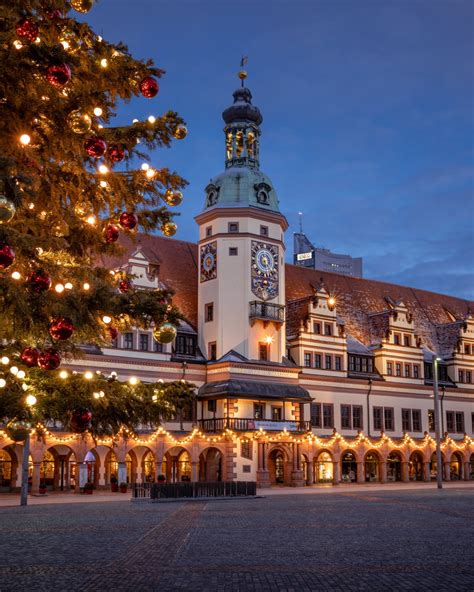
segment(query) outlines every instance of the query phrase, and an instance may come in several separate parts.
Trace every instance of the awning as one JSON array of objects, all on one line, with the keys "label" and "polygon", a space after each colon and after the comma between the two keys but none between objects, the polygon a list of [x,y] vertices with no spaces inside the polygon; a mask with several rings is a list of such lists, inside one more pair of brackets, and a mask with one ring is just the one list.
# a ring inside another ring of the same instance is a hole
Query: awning
[{"label": "awning", "polygon": [[311,397],[307,390],[298,385],[291,385],[280,383],[253,381],[232,379],[222,381],[206,383],[198,389],[197,397],[206,399],[215,398],[232,398],[262,400],[290,400],[311,402]]}]

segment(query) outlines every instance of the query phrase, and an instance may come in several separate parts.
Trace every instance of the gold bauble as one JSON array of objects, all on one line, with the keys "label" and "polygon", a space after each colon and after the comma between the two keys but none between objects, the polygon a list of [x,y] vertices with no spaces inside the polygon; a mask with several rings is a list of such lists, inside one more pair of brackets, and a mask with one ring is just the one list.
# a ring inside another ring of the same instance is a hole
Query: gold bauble
[{"label": "gold bauble", "polygon": [[174,131],[174,137],[179,140],[183,139],[187,136],[188,132],[187,128],[183,125],[178,125]]},{"label": "gold bauble", "polygon": [[91,128],[92,122],[91,117],[87,114],[82,113],[80,110],[75,110],[70,113],[67,118],[67,122],[72,131],[78,134],[84,134],[88,132]]},{"label": "gold bauble", "polygon": [[175,326],[167,322],[156,328],[153,331],[153,336],[156,341],[163,344],[171,343],[175,338],[177,334],[177,330]]},{"label": "gold bauble", "polygon": [[0,194],[0,224],[9,223],[15,214],[16,210],[15,206],[12,201],[5,196]]},{"label": "gold bauble", "polygon": [[93,0],[70,0],[71,7],[75,9],[78,12],[82,13],[86,13],[90,11],[93,5]]},{"label": "gold bauble", "polygon": [[163,199],[170,206],[176,206],[180,205],[183,199],[183,195],[181,191],[174,191],[169,189],[166,192]]},{"label": "gold bauble", "polygon": [[161,230],[164,236],[169,237],[175,235],[175,234],[177,230],[177,226],[175,223],[171,222],[166,222],[168,223],[164,223],[161,227]]},{"label": "gold bauble", "polygon": [[244,80],[246,79],[248,75],[247,71],[243,70],[240,70],[238,74],[239,79]]}]

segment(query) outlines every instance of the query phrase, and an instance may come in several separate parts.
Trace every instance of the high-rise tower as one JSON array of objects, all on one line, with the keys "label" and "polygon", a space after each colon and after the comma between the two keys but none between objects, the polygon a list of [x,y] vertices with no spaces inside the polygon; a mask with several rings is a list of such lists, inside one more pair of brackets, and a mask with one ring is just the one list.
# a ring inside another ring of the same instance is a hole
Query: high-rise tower
[{"label": "high-rise tower", "polygon": [[265,359],[280,363],[285,352],[284,312],[285,296],[284,271],[284,232],[288,226],[286,219],[280,212],[277,194],[269,177],[262,172],[259,164],[262,115],[259,109],[252,104],[252,93],[242,84],[246,74],[241,71],[242,87],[233,92],[234,103],[223,112],[225,141],[225,171],[211,180],[205,189],[206,194],[204,208],[196,218],[200,228],[199,255],[199,332],[201,349],[209,359],[220,358],[232,349],[249,359]]}]

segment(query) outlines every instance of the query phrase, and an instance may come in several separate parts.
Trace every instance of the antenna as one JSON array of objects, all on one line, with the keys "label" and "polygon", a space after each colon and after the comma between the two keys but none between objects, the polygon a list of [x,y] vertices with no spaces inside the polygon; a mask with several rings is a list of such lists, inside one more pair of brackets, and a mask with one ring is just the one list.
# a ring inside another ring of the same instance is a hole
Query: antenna
[{"label": "antenna", "polygon": [[298,212],[299,220],[299,229],[301,234],[303,234],[303,229],[302,220],[303,214],[302,212]]}]

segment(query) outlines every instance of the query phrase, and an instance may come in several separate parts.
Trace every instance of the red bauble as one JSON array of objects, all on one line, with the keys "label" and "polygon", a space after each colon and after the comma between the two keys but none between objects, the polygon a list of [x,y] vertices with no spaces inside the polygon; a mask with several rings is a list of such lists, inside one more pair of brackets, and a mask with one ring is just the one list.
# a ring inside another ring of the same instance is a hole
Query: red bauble
[{"label": "red bauble", "polygon": [[127,293],[132,287],[132,283],[127,280],[121,280],[119,283],[119,291],[122,293]]},{"label": "red bauble", "polygon": [[119,221],[121,226],[126,229],[130,230],[134,229],[137,225],[138,223],[138,219],[137,215],[131,212],[123,212],[120,216]]},{"label": "red bauble", "polygon": [[156,79],[150,76],[145,78],[139,83],[140,91],[144,97],[148,98],[152,98],[156,96],[159,90],[159,85]]},{"label": "red bauble", "polygon": [[110,224],[105,228],[105,229],[104,233],[106,242],[110,244],[115,242],[118,240],[120,232],[118,227],[116,225]]},{"label": "red bauble", "polygon": [[53,348],[49,348],[38,355],[38,366],[45,370],[54,370],[59,367],[61,362],[61,358],[59,352]]},{"label": "red bauble", "polygon": [[50,288],[52,281],[48,274],[41,270],[31,273],[28,279],[28,286],[33,293],[38,294],[46,291]]},{"label": "red bauble", "polygon": [[79,433],[86,431],[90,426],[92,418],[92,412],[85,408],[79,408],[72,411],[70,424],[73,431]]},{"label": "red bauble", "polygon": [[113,342],[118,336],[118,330],[114,327],[109,327],[107,328],[110,336],[110,338]]},{"label": "red bauble", "polygon": [[56,10],[50,10],[46,12],[47,17],[50,19],[60,19],[63,17],[62,12],[58,9],[54,9]]},{"label": "red bauble", "polygon": [[4,244],[0,244],[0,269],[5,269],[10,266],[13,262],[15,258],[15,253],[13,249],[8,245]]},{"label": "red bauble", "polygon": [[60,88],[66,85],[70,81],[71,77],[71,70],[69,66],[64,63],[59,64],[54,64],[50,66],[47,71],[47,78],[51,85],[55,87]]},{"label": "red bauble", "polygon": [[120,162],[124,160],[125,156],[125,151],[123,147],[118,145],[113,145],[109,147],[107,151],[107,155],[108,159],[114,162]]},{"label": "red bauble", "polygon": [[26,347],[22,352],[20,356],[21,361],[28,367],[33,367],[37,365],[39,356],[42,353],[37,348],[31,347]]},{"label": "red bauble", "polygon": [[72,334],[74,330],[73,324],[71,320],[67,318],[59,318],[52,321],[49,328],[49,332],[52,338],[56,340],[65,340],[69,338]]},{"label": "red bauble", "polygon": [[16,32],[18,36],[31,42],[34,42],[38,36],[39,31],[38,27],[35,23],[30,20],[25,18],[18,23],[16,27]]},{"label": "red bauble", "polygon": [[85,141],[84,145],[85,149],[89,156],[96,158],[100,158],[105,154],[107,147],[106,141],[102,137],[95,136]]}]

